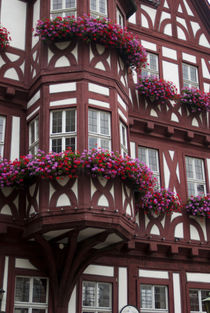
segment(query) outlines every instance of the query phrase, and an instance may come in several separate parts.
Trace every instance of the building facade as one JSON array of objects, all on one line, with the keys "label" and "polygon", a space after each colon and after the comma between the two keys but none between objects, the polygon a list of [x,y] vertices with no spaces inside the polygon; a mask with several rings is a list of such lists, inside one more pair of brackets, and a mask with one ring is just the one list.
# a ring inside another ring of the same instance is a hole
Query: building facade
[{"label": "building facade", "polygon": [[[171,81],[176,85],[179,94],[183,87],[195,87],[209,93],[210,80],[209,69],[209,6],[206,0],[34,0],[0,0],[0,23],[10,31],[11,39],[10,45],[0,52],[0,156],[9,160],[19,159],[21,155],[36,154],[38,150],[61,152],[68,147],[80,151],[97,146],[139,159],[151,168],[160,186],[178,193],[185,203],[190,195],[206,194],[210,193],[210,132],[210,116],[208,111],[194,112],[173,100],[155,104],[138,93],[136,86],[138,79],[135,69],[129,70],[119,50],[92,42],[86,43],[78,39],[54,42],[44,42],[33,32],[38,20],[51,17],[88,14],[95,17],[106,17],[138,36],[148,55],[148,64],[140,71],[143,76],[152,75]],[[145,214],[142,210],[137,210],[132,187],[114,179],[93,178],[82,173],[76,178],[72,179],[67,176],[60,180],[37,179],[23,188],[5,187],[0,189],[0,287],[4,290],[0,311],[10,313],[118,313],[128,305],[136,307],[125,312],[162,313],[205,313],[201,300],[207,297],[210,290],[210,219],[188,215],[185,210],[168,215]]]}]

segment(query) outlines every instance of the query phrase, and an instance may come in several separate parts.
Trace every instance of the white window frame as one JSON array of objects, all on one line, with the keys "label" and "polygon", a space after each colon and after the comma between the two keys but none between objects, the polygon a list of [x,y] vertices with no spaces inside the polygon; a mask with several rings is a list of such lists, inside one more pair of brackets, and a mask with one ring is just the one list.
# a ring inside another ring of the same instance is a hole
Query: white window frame
[{"label": "white window frame", "polygon": [[[72,109],[60,110],[52,110],[50,113],[50,151],[52,151],[52,140],[55,139],[61,139],[62,143],[62,147],[61,152],[66,150],[65,142],[66,138],[75,138],[75,149],[76,151],[77,143],[77,112],[75,108],[70,108]],[[74,131],[65,132],[66,124],[66,112],[68,111],[74,111],[75,113],[75,127]],[[57,133],[53,133],[53,113],[55,112],[62,112],[62,131]]]},{"label": "white window frame", "polygon": [[117,6],[116,14],[116,18],[117,24],[121,26],[123,29],[124,25],[124,19],[123,15],[118,7]]},{"label": "white window frame", "polygon": [[[97,313],[103,311],[103,312],[112,313],[112,283],[99,281],[88,281],[84,280],[82,283],[82,292],[83,290],[83,284],[88,282],[94,284],[95,284],[95,292],[94,296],[96,305],[94,306],[83,306],[83,291],[82,294],[82,313],[85,312],[89,312],[89,311],[92,313],[92,312]],[[108,307],[99,307],[98,302],[98,296],[97,298],[98,292],[98,285],[100,284],[104,284],[109,285],[110,289],[109,290],[109,296],[110,306]]]},{"label": "white window frame", "polygon": [[[144,283],[146,284],[142,284],[142,285],[151,287],[152,293],[152,308],[142,308],[141,300],[140,303],[141,308],[140,312],[145,313],[163,313],[167,313],[169,312],[168,305],[168,286],[164,285],[160,285],[156,284],[157,285],[148,284]],[[165,297],[166,309],[156,309],[155,306],[155,287],[164,287],[165,289]],[[140,289],[140,294],[141,292],[141,287]],[[140,300],[141,298],[141,293],[140,295]]]},{"label": "white window frame", "polygon": [[[108,16],[107,9],[107,0],[88,0],[90,1],[90,14],[91,16],[96,18],[99,17],[106,17]],[[100,3],[102,2],[104,1],[105,5],[105,12],[101,12],[100,7]],[[96,9],[92,9],[92,1],[94,1],[96,5]]]},{"label": "white window frame", "polygon": [[[182,71],[183,83],[183,87],[195,88],[199,88],[198,73],[198,69],[197,67],[186,63],[182,63]],[[196,76],[196,81],[192,80],[191,73],[191,68],[195,70]],[[184,68],[186,68],[188,77],[188,79],[184,77]]]},{"label": "white window frame", "polygon": [[[38,152],[39,144],[39,118],[37,115],[29,124],[29,153],[34,154],[36,154]],[[33,129],[34,135],[34,139],[32,142],[31,137],[32,133],[32,127]]]},{"label": "white window frame", "polygon": [[69,16],[74,16],[72,15],[76,16],[77,8],[77,0],[74,0],[75,5],[70,7],[66,7],[66,0],[62,0],[62,8],[60,9],[53,9],[53,0],[51,0],[51,11],[50,9],[51,17],[52,19],[58,16],[64,17]]},{"label": "white window frame", "polygon": [[[206,183],[204,167],[204,160],[200,158],[198,158],[186,156],[185,158],[186,172],[187,183],[188,193],[189,198],[191,195],[195,196],[202,195],[206,195]],[[196,178],[196,173],[195,169],[196,165],[195,162],[196,160],[200,160],[202,165],[202,173],[203,179],[200,179]],[[192,178],[188,176],[187,164],[187,160],[190,159],[192,160],[192,166],[193,176]],[[197,188],[199,184],[204,186],[204,193],[199,193]],[[193,184],[194,188],[194,192],[193,194],[189,194],[189,185],[190,183]]]},{"label": "white window frame", "polygon": [[6,117],[2,116],[0,116],[1,121],[2,119],[2,124],[3,124],[1,137],[2,137],[0,141],[0,156],[3,157],[4,153],[5,137],[6,120]]},{"label": "white window frame", "polygon": [[123,123],[120,120],[120,142],[121,150],[121,154],[124,158],[128,153],[128,137],[127,126]]},{"label": "white window frame", "polygon": [[[159,78],[159,58],[157,54],[149,52],[147,52],[147,56],[148,64],[146,64],[146,67],[142,69],[141,74],[142,77],[145,77],[154,76]],[[154,58],[155,62],[156,69],[152,69],[150,65],[151,59],[152,58]]]},{"label": "white window frame", "polygon": [[198,292],[198,297],[199,311],[190,311],[190,313],[206,313],[206,311],[203,311],[202,308],[202,291],[209,291],[210,293],[210,290],[206,289],[200,289],[194,288],[190,288],[189,291],[190,293],[190,290],[194,290]]},{"label": "white window frame", "polygon": [[[103,140],[107,140],[108,142],[109,147],[108,148],[109,152],[111,149],[111,116],[110,112],[99,110],[97,110],[90,108],[88,110],[88,141],[89,143],[89,137],[93,137],[96,139],[97,143],[96,142],[97,146],[94,148],[103,148],[102,144],[101,146],[101,141]],[[89,129],[89,112],[92,111],[96,112],[97,116],[97,130],[98,131],[94,132]],[[103,113],[107,114],[108,118],[108,134],[105,134],[101,133],[101,114]],[[90,149],[89,145],[88,143],[88,146]]]},{"label": "white window frame", "polygon": [[[17,309],[28,309],[28,313],[32,313],[32,310],[35,309],[40,309],[45,310],[46,313],[48,312],[48,306],[49,288],[49,282],[47,278],[45,277],[31,276],[27,276],[17,275],[16,278],[17,281],[17,278],[24,278],[29,279],[30,283],[29,284],[29,301],[27,302],[16,301],[14,298],[14,310]],[[47,284],[46,297],[46,301],[45,303],[41,303],[33,302],[33,280],[36,279],[45,279]],[[16,290],[16,285],[15,287],[15,292]]]},{"label": "white window frame", "polygon": [[[152,170],[153,174],[153,175],[157,180],[155,188],[156,190],[160,189],[161,183],[160,171],[159,162],[159,151],[157,149],[145,147],[143,146],[138,146],[138,158],[140,162],[144,162],[145,161],[140,159],[140,155],[139,151],[140,149],[144,149],[145,151],[145,158],[146,156],[145,164]],[[149,157],[149,153],[151,150],[155,151],[156,159],[156,163],[157,171],[154,171],[150,166]]]}]

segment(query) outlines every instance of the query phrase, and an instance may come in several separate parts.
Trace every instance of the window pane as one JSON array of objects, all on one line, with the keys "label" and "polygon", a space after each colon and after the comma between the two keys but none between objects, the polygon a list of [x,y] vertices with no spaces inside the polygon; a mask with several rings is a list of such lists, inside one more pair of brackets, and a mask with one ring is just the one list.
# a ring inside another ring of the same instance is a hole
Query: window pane
[{"label": "window pane", "polygon": [[150,58],[149,65],[150,69],[153,70],[157,71],[158,69],[158,68],[157,64],[158,66],[157,61],[157,56],[153,54],[150,54]]},{"label": "window pane", "polygon": [[166,309],[166,302],[165,291],[165,287],[163,286],[155,286],[155,309]]},{"label": "window pane", "polygon": [[75,8],[76,7],[75,0],[66,0],[66,8]]},{"label": "window pane", "polygon": [[192,67],[191,65],[190,69],[190,73],[191,79],[190,80],[194,82],[197,82],[197,68],[196,67]]},{"label": "window pane", "polygon": [[5,118],[1,117],[0,118],[0,141],[4,141],[3,134],[4,136],[4,126]]},{"label": "window pane", "polygon": [[32,313],[46,313],[46,310],[44,309],[32,309]]},{"label": "window pane", "polygon": [[101,139],[100,142],[100,146],[102,149],[109,150],[110,148],[110,144],[109,146],[110,141],[109,140]]},{"label": "window pane", "polygon": [[195,184],[191,182],[188,182],[188,196],[195,195],[196,194],[195,191]]},{"label": "window pane", "polygon": [[72,151],[75,151],[75,137],[70,137],[72,138],[66,138],[65,141],[65,148],[66,150],[70,148]]},{"label": "window pane", "polygon": [[58,112],[53,112],[52,133],[61,133],[62,131],[62,111],[56,111]]},{"label": "window pane", "polygon": [[88,148],[91,149],[95,148],[96,150],[97,146],[97,138],[93,137],[90,137],[89,135],[88,140]]},{"label": "window pane", "polygon": [[40,303],[46,303],[46,299],[47,285],[47,281],[46,279],[34,278],[33,281],[33,302]]},{"label": "window pane", "polygon": [[105,4],[106,0],[99,0],[99,11],[100,13],[105,14],[106,12],[106,2]]},{"label": "window pane", "polygon": [[196,179],[203,180],[203,174],[202,165],[203,161],[200,159],[194,159],[195,163],[195,169]]},{"label": "window pane", "polygon": [[66,130],[64,131],[68,132],[75,131],[75,110],[68,110],[70,111],[66,111]]},{"label": "window pane", "polygon": [[197,195],[203,195],[205,192],[205,188],[203,184],[196,184],[197,191]]},{"label": "window pane", "polygon": [[35,140],[35,124],[33,121],[30,126],[30,144],[34,142]]},{"label": "window pane", "polygon": [[53,10],[62,9],[62,0],[53,0]]},{"label": "window pane", "polygon": [[15,298],[15,301],[24,302],[28,302],[29,300],[29,292],[30,282],[29,278],[17,277],[16,280]]},{"label": "window pane", "polygon": [[152,308],[152,286],[142,285],[141,288],[141,308]]},{"label": "window pane", "polygon": [[3,147],[5,146],[1,145],[0,146],[0,156],[4,155],[3,154]]},{"label": "window pane", "polygon": [[150,167],[152,171],[158,171],[157,158],[157,154],[155,150],[151,149],[148,150],[149,162],[149,167]]},{"label": "window pane", "polygon": [[83,306],[90,306],[92,307],[96,305],[95,300],[96,296],[95,283],[91,282],[83,282],[82,295],[82,300]]},{"label": "window pane", "polygon": [[188,70],[188,66],[185,64],[182,65],[183,75],[183,79],[185,80],[189,80]]},{"label": "window pane", "polygon": [[109,117],[108,113],[104,112],[100,112],[100,133],[105,135],[109,135]]},{"label": "window pane", "polygon": [[28,309],[26,308],[15,308],[14,311],[14,313],[28,313]]},{"label": "window pane", "polygon": [[110,307],[111,302],[110,295],[110,285],[108,284],[103,283],[99,283],[98,286],[98,306],[101,307]]},{"label": "window pane", "polygon": [[146,149],[142,147],[139,147],[138,150],[138,157],[140,161],[145,163],[146,165]]},{"label": "window pane", "polygon": [[[210,294],[210,290],[201,290],[201,299],[203,300],[209,297]],[[205,305],[202,301],[202,311],[206,312],[204,311],[206,311],[205,306]]]},{"label": "window pane", "polygon": [[186,166],[187,178],[193,178],[193,159],[188,157],[186,159]]},{"label": "window pane", "polygon": [[96,0],[91,0],[90,3],[90,9],[96,11]]},{"label": "window pane", "polygon": [[198,290],[191,290],[189,291],[190,301],[190,310],[193,311],[199,311],[199,301],[198,294]]},{"label": "window pane", "polygon": [[89,110],[88,113],[88,130],[91,132],[97,133],[97,112],[92,110]]},{"label": "window pane", "polygon": [[60,138],[58,139],[52,139],[52,151],[55,152],[59,152],[57,153],[62,152],[62,139]]}]

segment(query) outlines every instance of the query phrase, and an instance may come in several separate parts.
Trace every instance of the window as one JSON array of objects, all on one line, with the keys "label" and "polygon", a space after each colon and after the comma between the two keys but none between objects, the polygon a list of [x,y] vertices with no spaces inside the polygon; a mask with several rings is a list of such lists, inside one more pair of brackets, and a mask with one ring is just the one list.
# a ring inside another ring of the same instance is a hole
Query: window
[{"label": "window", "polygon": [[0,116],[0,156],[3,156],[4,150],[5,134],[5,128],[6,122],[6,118],[2,116]]},{"label": "window", "polygon": [[51,125],[50,146],[50,150],[56,152],[61,152],[70,148],[74,152],[76,148],[76,110],[74,109],[68,109],[70,110],[65,110],[61,111],[61,110],[51,112]]},{"label": "window", "polygon": [[15,294],[14,313],[47,313],[48,302],[47,297],[48,299],[48,282],[46,278],[34,277],[16,277]]},{"label": "window", "polygon": [[124,19],[122,14],[120,10],[117,8],[117,14],[116,12],[117,16],[117,24],[121,26],[122,27],[124,27]]},{"label": "window", "polygon": [[99,147],[107,150],[111,150],[111,144],[110,117],[110,113],[108,112],[89,109],[88,114],[88,148],[90,149]]},{"label": "window", "polygon": [[32,120],[29,124],[29,152],[32,154],[36,154],[38,150],[39,142],[39,119],[37,116],[36,118]]},{"label": "window", "polygon": [[139,145],[138,150],[138,157],[140,161],[145,163],[153,172],[153,176],[157,179],[156,186],[157,189],[161,188],[160,187],[160,178],[159,163],[158,150],[149,148],[141,147]]},{"label": "window", "polygon": [[144,69],[142,69],[141,74],[141,76],[145,77],[148,76],[154,76],[159,77],[159,70],[158,61],[158,57],[157,55],[152,53],[148,53],[147,55],[148,63]]},{"label": "window", "polygon": [[187,178],[188,196],[194,195],[192,196],[202,195],[206,193],[206,185],[204,171],[204,163],[202,159],[194,158],[190,157],[186,157],[185,162],[186,160],[186,172]]},{"label": "window", "polygon": [[51,18],[55,18],[58,16],[66,17],[67,16],[71,16],[76,14],[76,0],[51,0]]},{"label": "window", "polygon": [[199,88],[198,78],[198,74],[197,67],[187,64],[183,63],[182,65],[183,77],[183,87],[188,87]]},{"label": "window", "polygon": [[140,302],[141,312],[148,312],[150,313],[157,310],[157,312],[161,313],[168,312],[168,301],[167,288],[166,286],[156,285],[147,285],[142,284],[140,290]]},{"label": "window", "polygon": [[107,0],[90,0],[90,15],[94,17],[107,16]]},{"label": "window", "polygon": [[96,282],[84,281],[82,287],[82,313],[111,313],[112,311],[112,286],[110,283]]},{"label": "window", "polygon": [[202,303],[202,300],[209,297],[209,294],[210,290],[205,290],[191,289],[189,290],[190,304],[190,312],[193,313],[202,313],[206,312],[204,305],[204,303]]},{"label": "window", "polygon": [[120,138],[121,152],[122,156],[124,156],[125,157],[128,153],[128,149],[127,134],[127,128],[121,121],[120,124]]}]

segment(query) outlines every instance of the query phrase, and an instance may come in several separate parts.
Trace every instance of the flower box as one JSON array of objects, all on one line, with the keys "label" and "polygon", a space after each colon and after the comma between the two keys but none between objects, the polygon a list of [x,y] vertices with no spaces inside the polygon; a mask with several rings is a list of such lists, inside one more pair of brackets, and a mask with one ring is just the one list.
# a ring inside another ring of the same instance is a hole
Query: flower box
[{"label": "flower box", "polygon": [[190,198],[188,200],[185,206],[186,211],[191,215],[196,216],[202,217],[206,217],[210,219],[210,193],[209,195],[203,196],[193,196]]},{"label": "flower box", "polygon": [[186,87],[181,90],[181,94],[179,96],[179,100],[181,104],[187,106],[190,111],[195,112],[201,112],[210,111],[210,93],[205,93],[195,88],[190,88]]},{"label": "flower box", "polygon": [[117,49],[127,65],[133,67],[140,68],[146,61],[146,52],[135,35],[130,32],[128,32],[126,28],[122,29],[119,25],[112,23],[109,19],[103,18],[94,18],[89,16],[77,17],[79,18],[69,17],[57,17],[53,20],[47,19],[38,21],[35,32],[35,36],[40,36],[40,39],[46,42],[53,42],[71,40],[72,38],[76,38],[88,43],[93,42],[98,43],[107,47]]},{"label": "flower box", "polygon": [[6,28],[2,26],[0,26],[0,50],[2,50],[6,48],[9,44],[9,42],[11,39],[12,38],[8,35],[10,34]]}]

